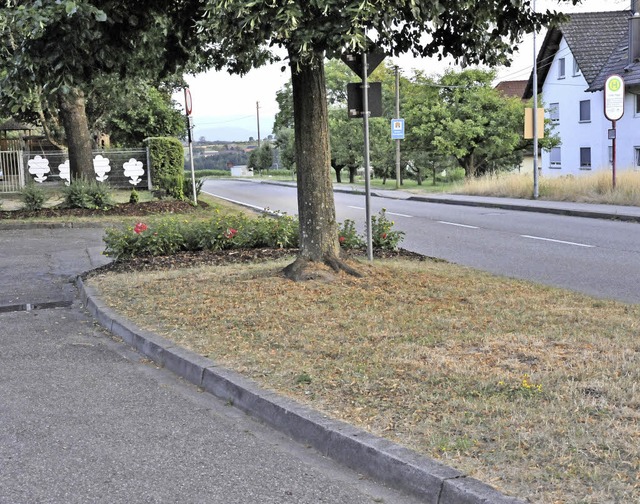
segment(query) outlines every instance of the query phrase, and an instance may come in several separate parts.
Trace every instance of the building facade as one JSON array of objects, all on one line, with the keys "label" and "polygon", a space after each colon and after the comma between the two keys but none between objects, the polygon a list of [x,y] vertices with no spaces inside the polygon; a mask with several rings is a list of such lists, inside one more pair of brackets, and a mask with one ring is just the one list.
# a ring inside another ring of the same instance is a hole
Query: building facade
[{"label": "building facade", "polygon": [[[549,151],[542,151],[541,173],[548,176],[574,175],[612,169],[613,143],[609,136],[614,124],[604,116],[604,83],[610,75],[619,75],[625,82],[624,116],[616,123],[616,169],[640,169],[640,14],[633,15],[631,9],[626,11],[571,14],[568,22],[548,31],[537,58],[539,103],[545,108],[545,117],[551,120],[562,143]],[[531,77],[523,96],[530,98],[533,93]],[[640,1],[632,0],[631,6],[634,10]]]}]

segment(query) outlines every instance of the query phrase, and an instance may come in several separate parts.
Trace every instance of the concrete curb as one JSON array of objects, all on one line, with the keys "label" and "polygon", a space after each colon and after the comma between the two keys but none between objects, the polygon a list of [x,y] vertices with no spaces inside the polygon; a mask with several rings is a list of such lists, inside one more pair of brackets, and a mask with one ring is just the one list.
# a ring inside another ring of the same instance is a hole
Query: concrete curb
[{"label": "concrete curb", "polygon": [[600,219],[627,221],[628,222],[640,222],[640,216],[618,213],[571,209],[546,206],[536,206],[523,203],[519,204],[478,201],[441,198],[433,198],[421,196],[411,196],[406,200],[462,206],[470,206],[532,212]]},{"label": "concrete curb", "polygon": [[75,228],[98,228],[105,227],[104,224],[89,222],[78,222],[66,221],[52,222],[42,221],[24,222],[17,220],[8,219],[5,221],[0,221],[0,230],[50,229]]},{"label": "concrete curb", "polygon": [[299,442],[314,448],[324,455],[360,473],[424,499],[427,504],[524,504],[524,501],[503,495],[493,488],[450,467],[340,421],[334,420],[296,402],[260,388],[253,382],[234,372],[218,366],[211,360],[181,347],[151,332],[139,328],[132,322],[114,312],[100,300],[98,291],[86,285],[79,276],[76,281],[83,305],[102,326],[157,364],[169,370]]}]

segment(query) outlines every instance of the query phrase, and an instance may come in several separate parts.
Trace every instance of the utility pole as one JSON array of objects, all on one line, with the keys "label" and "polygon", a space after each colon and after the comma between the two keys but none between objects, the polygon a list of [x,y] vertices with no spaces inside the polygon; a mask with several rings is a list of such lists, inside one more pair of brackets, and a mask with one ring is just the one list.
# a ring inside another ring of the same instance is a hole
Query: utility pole
[{"label": "utility pole", "polygon": [[259,148],[261,143],[260,128],[260,124],[259,107],[259,103],[257,100],[256,104],[256,108],[257,126],[257,136],[258,148]]}]

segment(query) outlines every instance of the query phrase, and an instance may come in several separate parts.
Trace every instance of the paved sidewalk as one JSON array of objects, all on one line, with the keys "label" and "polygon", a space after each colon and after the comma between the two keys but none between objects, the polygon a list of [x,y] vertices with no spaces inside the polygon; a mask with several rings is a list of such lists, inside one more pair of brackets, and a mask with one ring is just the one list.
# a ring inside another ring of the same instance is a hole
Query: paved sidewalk
[{"label": "paved sidewalk", "polygon": [[149,503],[290,504],[341,503],[370,504],[377,502],[416,504],[420,500],[378,484],[269,428],[147,359],[105,331],[84,309],[71,282],[80,273],[108,261],[102,254],[102,229],[0,229],[0,441],[0,503],[22,504],[43,503]]}]

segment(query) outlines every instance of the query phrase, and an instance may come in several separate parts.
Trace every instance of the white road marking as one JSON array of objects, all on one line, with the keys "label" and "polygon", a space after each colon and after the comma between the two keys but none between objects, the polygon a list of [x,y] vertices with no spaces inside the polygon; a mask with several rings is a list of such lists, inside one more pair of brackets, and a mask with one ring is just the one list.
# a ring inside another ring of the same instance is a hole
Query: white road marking
[{"label": "white road marking", "polygon": [[363,207],[352,206],[348,206],[348,208],[360,210],[365,210],[365,208]]},{"label": "white road marking", "polygon": [[595,248],[595,246],[591,245],[573,242],[566,241],[547,238],[527,235],[520,235],[524,238],[538,240],[550,242],[562,244],[575,246],[587,248]]},{"label": "white road marking", "polygon": [[226,197],[205,191],[201,191],[204,193],[217,198],[236,204],[255,209],[261,212],[267,213],[273,215],[280,216],[284,215],[283,213],[276,211],[271,210],[267,208],[249,204],[249,203],[231,199]]},{"label": "white road marking", "polygon": [[447,225],[472,229],[479,229],[479,228],[475,226],[467,225],[456,223],[445,221],[438,221],[439,223]]},{"label": "white road marking", "polygon": [[413,216],[405,214],[390,212],[385,212],[389,215],[391,215],[408,218],[413,218]]}]

